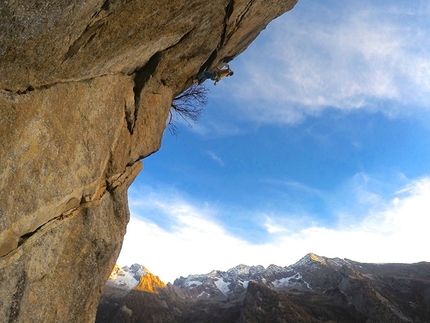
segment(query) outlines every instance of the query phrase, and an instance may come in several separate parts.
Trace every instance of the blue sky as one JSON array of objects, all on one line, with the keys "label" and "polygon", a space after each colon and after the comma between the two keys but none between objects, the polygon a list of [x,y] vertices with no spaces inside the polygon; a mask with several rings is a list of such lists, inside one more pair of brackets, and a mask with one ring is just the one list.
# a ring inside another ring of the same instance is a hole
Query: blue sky
[{"label": "blue sky", "polygon": [[179,135],[173,136],[166,130],[161,150],[144,160],[145,167],[129,190],[131,219],[118,263],[122,265],[143,264],[167,283],[182,275],[206,273],[214,269],[226,270],[241,263],[252,265],[290,265],[309,252],[330,257],[340,257],[366,262],[407,262],[430,261],[428,228],[430,223],[430,4],[425,1],[406,2],[402,1],[333,1],[300,0],[294,9],[273,22],[246,51],[229,65],[236,73],[214,86],[208,80],[209,101],[199,122],[191,127],[178,121]]}]

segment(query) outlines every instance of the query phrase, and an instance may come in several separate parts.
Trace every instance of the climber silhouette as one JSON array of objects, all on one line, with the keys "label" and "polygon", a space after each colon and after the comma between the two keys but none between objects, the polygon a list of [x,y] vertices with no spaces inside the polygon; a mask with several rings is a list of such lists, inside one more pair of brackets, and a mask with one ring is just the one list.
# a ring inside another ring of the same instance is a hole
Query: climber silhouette
[{"label": "climber silhouette", "polygon": [[215,85],[224,77],[228,76],[232,76],[234,73],[230,68],[228,64],[224,65],[228,68],[222,69],[216,67],[212,70],[206,70],[199,73],[195,82],[198,82],[198,84],[202,84],[206,79],[210,79],[215,81],[214,84]]}]

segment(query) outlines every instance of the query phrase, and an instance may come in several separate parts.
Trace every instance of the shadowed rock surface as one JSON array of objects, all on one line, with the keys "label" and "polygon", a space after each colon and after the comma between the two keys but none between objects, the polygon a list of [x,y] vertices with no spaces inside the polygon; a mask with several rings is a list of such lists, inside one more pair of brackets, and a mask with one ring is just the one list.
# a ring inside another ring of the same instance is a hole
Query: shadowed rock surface
[{"label": "shadowed rock surface", "polygon": [[228,62],[242,52],[271,20],[293,7],[297,0],[215,0],[170,1],[112,0],[63,0],[43,1],[5,0],[0,3],[0,289],[0,317],[3,322],[93,322],[100,292],[112,269],[121,247],[128,220],[127,189],[142,168],[141,159],[158,150],[173,97],[191,85],[191,81],[199,71]]}]

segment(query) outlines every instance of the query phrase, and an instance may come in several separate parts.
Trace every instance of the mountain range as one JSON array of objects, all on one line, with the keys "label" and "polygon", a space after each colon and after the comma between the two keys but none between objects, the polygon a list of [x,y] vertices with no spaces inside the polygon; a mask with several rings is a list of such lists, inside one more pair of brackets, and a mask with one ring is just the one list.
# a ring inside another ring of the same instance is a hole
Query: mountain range
[{"label": "mountain range", "polygon": [[207,274],[176,278],[173,284],[165,284],[143,266],[135,264],[130,267],[115,267],[102,293],[97,313],[96,323],[146,322],[151,323],[268,323],[272,322],[287,323],[291,322],[304,323],[330,322],[359,323],[387,322],[394,323],[412,322],[417,323],[430,322],[430,262],[410,264],[385,264],[361,263],[346,259],[324,257],[310,253],[291,266],[282,267],[273,265],[267,267],[239,265],[226,271],[215,270]]}]

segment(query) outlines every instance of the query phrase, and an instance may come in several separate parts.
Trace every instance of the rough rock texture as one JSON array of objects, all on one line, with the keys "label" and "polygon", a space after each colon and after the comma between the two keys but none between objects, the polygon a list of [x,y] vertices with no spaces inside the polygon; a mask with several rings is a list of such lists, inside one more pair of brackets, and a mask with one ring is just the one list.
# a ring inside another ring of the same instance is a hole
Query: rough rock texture
[{"label": "rough rock texture", "polygon": [[101,288],[108,277],[118,255],[128,220],[127,189],[142,167],[140,160],[158,150],[173,97],[188,87],[198,71],[229,61],[242,52],[271,20],[294,6],[296,0],[189,0],[185,1],[97,0],[62,0],[44,1],[5,0],[0,2],[0,292],[0,322],[93,322]]}]

